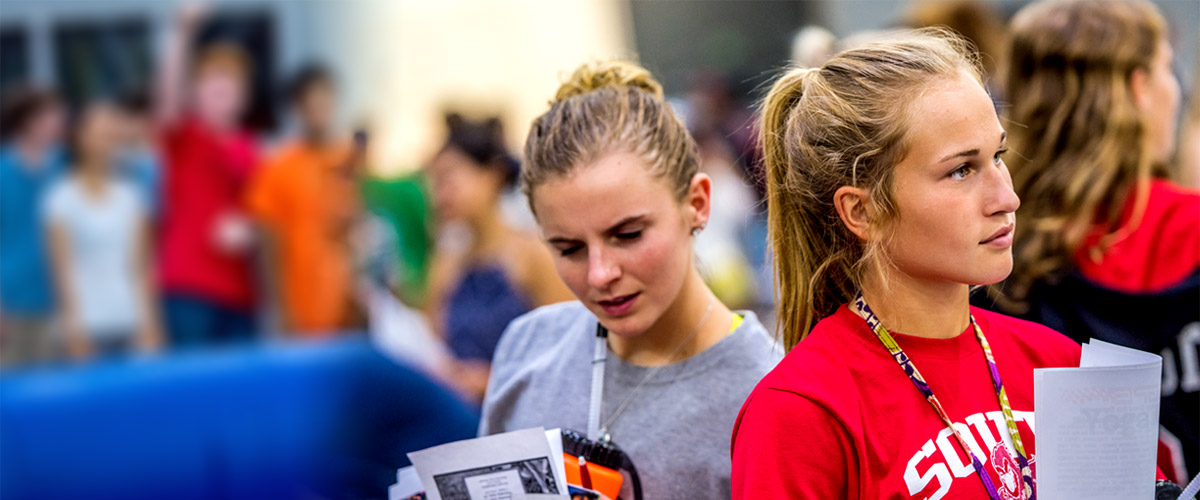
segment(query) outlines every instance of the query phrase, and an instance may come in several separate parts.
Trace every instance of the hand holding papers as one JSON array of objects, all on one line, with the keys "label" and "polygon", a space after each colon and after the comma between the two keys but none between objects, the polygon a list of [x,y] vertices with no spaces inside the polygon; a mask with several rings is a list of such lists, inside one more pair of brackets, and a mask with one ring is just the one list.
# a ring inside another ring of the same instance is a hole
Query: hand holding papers
[{"label": "hand holding papers", "polygon": [[[561,448],[561,437],[556,430],[548,432],[539,427],[451,443],[411,453],[409,457],[429,500],[530,500],[552,498],[568,498],[566,481]],[[551,442],[557,442],[557,450],[552,448]]]},{"label": "hand holding papers", "polygon": [[1122,500],[1154,497],[1162,360],[1160,356],[1091,339],[1090,344],[1084,344],[1079,368],[1052,368],[1035,370],[1034,376],[1037,441],[1036,481],[1038,498],[1042,500],[1072,499],[1077,498]]}]

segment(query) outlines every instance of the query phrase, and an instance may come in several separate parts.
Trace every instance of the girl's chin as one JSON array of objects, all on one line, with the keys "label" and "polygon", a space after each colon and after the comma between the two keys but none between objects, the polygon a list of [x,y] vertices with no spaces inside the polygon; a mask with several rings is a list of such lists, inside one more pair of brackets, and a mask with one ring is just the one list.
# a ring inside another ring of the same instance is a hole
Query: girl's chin
[{"label": "girl's chin", "polygon": [[649,328],[649,324],[641,319],[641,314],[634,314],[629,316],[617,318],[606,318],[601,315],[601,322],[608,330],[610,335],[626,338],[636,337],[644,332]]},{"label": "girl's chin", "polygon": [[966,283],[972,286],[986,286],[995,284],[1005,280],[1009,275],[1011,270],[1011,266],[1001,272],[999,271],[978,276]]}]

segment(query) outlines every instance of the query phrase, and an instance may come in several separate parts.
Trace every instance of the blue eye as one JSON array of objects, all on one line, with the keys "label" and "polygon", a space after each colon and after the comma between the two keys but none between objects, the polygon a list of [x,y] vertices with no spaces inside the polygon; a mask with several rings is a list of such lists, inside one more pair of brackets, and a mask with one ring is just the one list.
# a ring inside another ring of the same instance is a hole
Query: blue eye
[{"label": "blue eye", "polygon": [[970,173],[971,169],[970,164],[963,164],[958,168],[950,172],[949,176],[954,179],[959,180],[964,179]]},{"label": "blue eye", "polygon": [[1009,151],[1006,149],[1002,149],[997,151],[993,158],[993,164],[999,165],[1002,160],[1001,156]]}]

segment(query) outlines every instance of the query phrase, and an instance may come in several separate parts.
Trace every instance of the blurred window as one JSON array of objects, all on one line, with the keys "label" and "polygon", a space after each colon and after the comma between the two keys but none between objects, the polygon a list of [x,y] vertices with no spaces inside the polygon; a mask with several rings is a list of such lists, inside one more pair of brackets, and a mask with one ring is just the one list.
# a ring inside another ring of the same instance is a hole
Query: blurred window
[{"label": "blurred window", "polygon": [[722,73],[732,84],[736,96],[750,96],[776,74],[774,70],[785,66],[788,62],[791,39],[799,27],[818,21],[816,2],[797,2],[790,0],[761,0],[753,2],[711,1],[670,2],[666,1],[630,1],[634,34],[640,59],[663,83],[668,95],[677,95],[687,90],[689,77],[693,70],[701,68]]},{"label": "blurred window", "polygon": [[13,85],[28,82],[30,78],[30,67],[28,37],[27,31],[22,26],[2,26],[0,30],[0,92]]},{"label": "blurred window", "polygon": [[55,66],[60,90],[71,105],[78,106],[91,98],[116,96],[136,88],[146,88],[151,78],[151,52],[149,24],[146,18],[123,17],[81,20],[60,21],[54,27]]}]

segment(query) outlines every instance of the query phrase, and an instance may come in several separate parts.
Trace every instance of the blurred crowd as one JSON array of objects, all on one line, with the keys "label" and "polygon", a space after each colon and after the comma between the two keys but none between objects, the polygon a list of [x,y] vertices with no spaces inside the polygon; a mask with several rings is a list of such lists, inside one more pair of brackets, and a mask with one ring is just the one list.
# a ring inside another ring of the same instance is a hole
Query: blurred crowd
[{"label": "blurred crowd", "polygon": [[[400,176],[379,177],[368,163],[371,135],[367,127],[340,130],[338,76],[318,61],[306,65],[276,84],[278,99],[287,106],[292,126],[268,135],[247,126],[255,67],[248,49],[230,38],[199,42],[198,32],[211,15],[202,3],[180,7],[159,47],[153,79],[109,95],[93,95],[77,106],[53,89],[24,83],[3,88],[0,178],[0,351],[4,369],[106,360],[164,351],[192,351],[273,341],[363,335],[425,338],[399,340],[399,350],[474,402],[483,397],[495,345],[508,322],[536,307],[573,298],[557,275],[516,188],[521,158],[509,149],[500,119],[445,109],[445,141],[420,169]],[[748,96],[738,96],[724,74],[698,71],[675,101],[701,145],[705,170],[717,181],[714,196],[722,208],[698,243],[702,268],[719,296],[731,306],[769,312],[771,298],[761,187],[754,181],[755,142]]]},{"label": "blurred crowd", "polygon": [[[335,124],[339,104],[338,77],[320,63],[308,64],[277,86],[296,123],[283,134],[262,137],[243,125],[254,67],[244,48],[227,39],[195,44],[206,9],[192,4],[179,11],[163,42],[153,81],[73,107],[51,89],[25,85],[4,89],[0,167],[0,347],[4,368],[121,357],[137,353],[211,348],[280,339],[317,339],[343,335],[426,335],[421,347],[404,349],[432,354],[421,360],[431,371],[471,400],[482,398],[496,341],[511,320],[538,306],[571,299],[527,214],[512,216],[521,159],[507,145],[501,120],[445,110],[445,142],[420,170],[398,177],[379,178],[368,163],[371,134],[365,127],[344,131]],[[671,100],[701,148],[702,170],[713,178],[713,217],[695,245],[702,273],[717,296],[731,308],[754,310],[770,324],[773,301],[753,96],[738,94],[725,74],[697,70]],[[908,26],[949,26],[979,47],[993,99],[1004,103],[1005,22],[990,4],[970,1],[915,2],[901,23]],[[792,42],[793,64],[814,67],[837,51],[875,37],[867,32],[840,39],[819,26],[801,28]],[[1192,98],[1186,112],[1174,177],[1183,185],[1200,185],[1200,99]]]},{"label": "blurred crowd", "polygon": [[[74,109],[52,90],[25,85],[4,90],[0,259],[0,307],[4,362],[7,367],[65,359],[84,360],[142,352],[232,345],[275,336],[312,338],[364,331],[367,315],[357,294],[373,272],[379,286],[392,286],[418,304],[422,298],[429,229],[422,181],[416,178],[371,178],[366,164],[367,130],[344,132],[335,127],[337,77],[319,63],[306,66],[279,87],[298,124],[270,146],[243,124],[254,68],[244,48],[225,39],[194,46],[196,31],[207,15],[201,5],[183,8],[164,41],[154,80],[117,95],[96,96]],[[394,233],[386,239],[372,233]]]}]

